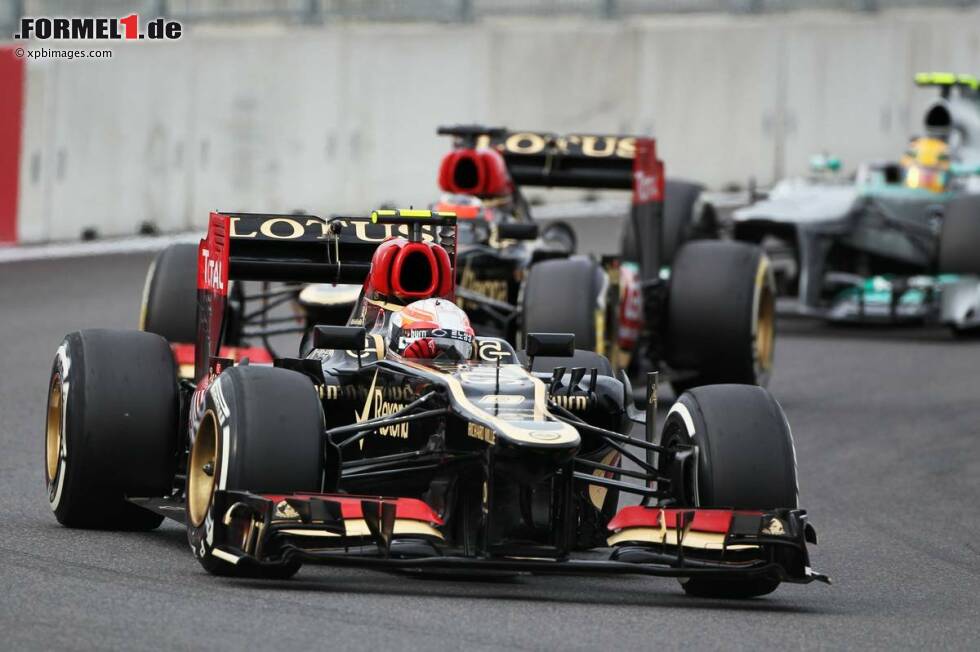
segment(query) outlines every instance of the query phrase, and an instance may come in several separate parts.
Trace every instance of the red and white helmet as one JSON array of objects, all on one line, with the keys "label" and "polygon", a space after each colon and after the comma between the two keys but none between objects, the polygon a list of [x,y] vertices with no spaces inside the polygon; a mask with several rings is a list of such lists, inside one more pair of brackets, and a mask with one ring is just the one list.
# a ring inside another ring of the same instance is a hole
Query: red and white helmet
[{"label": "red and white helmet", "polygon": [[474,348],[474,333],[466,313],[452,302],[444,299],[426,299],[411,303],[391,316],[387,338],[388,350],[396,354],[409,358],[456,362],[472,359]]}]

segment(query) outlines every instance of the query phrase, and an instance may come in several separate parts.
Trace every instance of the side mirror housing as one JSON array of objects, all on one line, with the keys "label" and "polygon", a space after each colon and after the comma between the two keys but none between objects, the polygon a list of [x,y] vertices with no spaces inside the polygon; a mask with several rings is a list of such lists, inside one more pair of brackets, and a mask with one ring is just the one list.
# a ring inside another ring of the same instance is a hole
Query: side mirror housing
[{"label": "side mirror housing", "polygon": [[540,356],[557,357],[573,357],[575,349],[575,336],[571,333],[528,333],[526,342],[525,351],[529,359]]},{"label": "side mirror housing", "polygon": [[361,351],[364,347],[366,332],[364,327],[316,325],[313,332],[313,346],[317,349],[348,350]]}]

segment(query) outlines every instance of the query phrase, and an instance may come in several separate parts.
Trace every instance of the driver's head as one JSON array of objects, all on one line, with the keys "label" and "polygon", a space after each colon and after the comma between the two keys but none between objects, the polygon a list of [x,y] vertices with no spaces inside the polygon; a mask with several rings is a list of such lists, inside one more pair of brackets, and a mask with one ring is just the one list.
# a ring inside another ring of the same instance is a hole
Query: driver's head
[{"label": "driver's head", "polygon": [[904,185],[910,188],[923,189],[935,192],[943,192],[946,188],[949,179],[950,157],[947,143],[939,139],[922,137],[913,139],[901,161],[904,173]]},{"label": "driver's head", "polygon": [[468,360],[473,357],[474,343],[474,332],[464,311],[450,301],[443,299],[427,299],[411,303],[391,317],[388,334],[388,350],[404,357],[411,358],[455,362]]}]

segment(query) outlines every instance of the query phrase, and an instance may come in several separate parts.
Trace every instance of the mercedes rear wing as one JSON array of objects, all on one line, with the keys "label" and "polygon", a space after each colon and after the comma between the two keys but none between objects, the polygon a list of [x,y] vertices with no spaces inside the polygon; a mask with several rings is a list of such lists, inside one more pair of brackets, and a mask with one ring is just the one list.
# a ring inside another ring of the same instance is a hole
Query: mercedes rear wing
[{"label": "mercedes rear wing", "polygon": [[917,86],[924,87],[938,87],[943,98],[948,99],[951,89],[956,88],[962,93],[969,93],[976,95],[980,90],[980,80],[973,75],[944,72],[921,72],[915,74],[914,79]]},{"label": "mercedes rear wing", "polygon": [[455,267],[456,236],[456,214],[421,210],[377,210],[366,216],[341,216],[326,218],[311,215],[214,212],[210,214],[207,235],[200,241],[198,260],[198,333],[195,351],[195,380],[199,381],[207,374],[210,361],[220,349],[230,281],[263,281],[293,283],[329,283],[362,284],[369,273],[374,252],[380,244],[391,237],[404,236],[438,243],[446,249]]}]

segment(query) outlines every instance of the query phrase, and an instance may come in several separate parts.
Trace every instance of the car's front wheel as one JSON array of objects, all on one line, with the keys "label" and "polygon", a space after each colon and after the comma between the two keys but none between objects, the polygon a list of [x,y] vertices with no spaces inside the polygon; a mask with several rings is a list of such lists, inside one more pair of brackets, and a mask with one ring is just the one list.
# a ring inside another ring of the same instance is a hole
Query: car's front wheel
[{"label": "car's front wheel", "polygon": [[310,380],[298,372],[270,367],[237,366],[227,369],[212,384],[204,401],[204,416],[196,432],[189,457],[186,484],[186,519],[189,543],[202,566],[211,574],[285,579],[296,573],[300,566],[299,560],[284,559],[280,565],[259,567],[235,564],[223,558],[212,546],[211,528],[225,516],[215,512],[214,493],[218,490],[237,490],[261,493],[319,492],[321,488],[323,414],[319,399]]},{"label": "car's front wheel", "polygon": [[[697,388],[681,395],[669,412],[663,427],[660,442],[663,446],[696,445],[698,451],[696,472],[688,473],[689,482],[686,487],[671,487],[675,506],[681,507],[722,508],[761,510],[777,508],[796,508],[798,504],[798,487],[795,451],[790,428],[781,407],[765,388],[745,385],[716,385]],[[764,595],[776,589],[780,582],[778,578],[760,577],[733,580],[702,577],[695,577],[681,581],[687,594],[705,597],[744,598]]]}]

